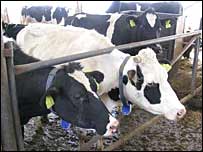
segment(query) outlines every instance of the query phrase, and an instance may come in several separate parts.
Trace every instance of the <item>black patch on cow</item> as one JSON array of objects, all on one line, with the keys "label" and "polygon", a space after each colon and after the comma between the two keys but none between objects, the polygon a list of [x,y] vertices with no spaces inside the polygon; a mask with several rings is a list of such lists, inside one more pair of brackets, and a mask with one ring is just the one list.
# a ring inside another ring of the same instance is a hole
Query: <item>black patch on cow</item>
[{"label": "black patch on cow", "polygon": [[67,73],[74,73],[75,70],[81,71],[83,68],[80,64],[79,62],[72,62],[67,65],[64,65],[64,68]]},{"label": "black patch on cow", "polygon": [[58,25],[61,22],[62,18],[67,18],[68,14],[68,13],[64,7],[56,7],[56,8],[53,13],[53,16],[51,16],[52,14],[51,15],[51,10],[54,9],[52,6],[33,6],[31,7],[24,7],[21,12],[21,15],[26,17],[29,16],[37,20],[37,22],[41,22],[42,21],[42,17],[44,16],[46,21],[51,21],[52,17],[54,19],[56,19]]},{"label": "black patch on cow", "polygon": [[84,73],[87,75],[85,76],[91,76],[95,79],[97,83],[101,83],[102,82],[104,78],[104,74],[102,72],[96,71],[91,71],[93,72],[88,72]]},{"label": "black patch on cow", "polygon": [[159,87],[159,84],[157,83],[150,83],[148,86],[147,84],[144,90],[144,96],[148,99],[151,104],[159,104],[161,102],[160,99],[161,95]]},{"label": "black patch on cow", "polygon": [[51,17],[51,11],[52,7],[50,6],[33,6],[29,8],[27,8],[26,13],[26,15],[31,17],[37,20],[37,22],[41,22],[42,21],[42,17],[45,16],[45,20],[48,21],[49,21],[49,20]]},{"label": "black patch on cow", "polygon": [[91,72],[86,72],[85,74],[89,80],[91,89],[95,92],[97,92],[97,84],[95,83],[101,83],[102,82],[104,78],[104,74],[101,72],[97,71],[93,71]]},{"label": "black patch on cow", "polygon": [[[68,25],[70,25],[78,27],[82,27],[88,29],[94,29],[99,33],[105,36],[106,36],[106,33],[108,28],[110,24],[111,23],[107,22],[111,16],[109,15],[99,15],[83,13],[79,13],[73,16],[68,16],[65,20],[65,26]],[[86,17],[83,17],[79,19],[80,18],[76,18],[78,17],[76,16],[80,14],[86,14]]]},{"label": "black patch on cow", "polygon": [[128,83],[128,79],[127,75],[124,75],[123,78],[123,83],[126,85]]},{"label": "black patch on cow", "polygon": [[16,40],[17,35],[22,29],[26,27],[26,25],[18,24],[9,24],[2,22],[2,26],[4,31],[3,34],[3,35],[7,37],[12,38],[15,40]]},{"label": "black patch on cow", "polygon": [[91,89],[96,93],[97,91],[97,85],[94,78],[90,76],[87,76],[88,80],[89,80]]},{"label": "black patch on cow", "polygon": [[133,80],[130,80],[131,84],[136,87],[136,85]]},{"label": "black patch on cow", "polygon": [[65,8],[57,7],[54,12],[52,17],[56,19],[57,20],[57,24],[59,24],[64,16],[65,19],[66,17],[67,19],[68,13]]},{"label": "black patch on cow", "polygon": [[111,99],[115,101],[116,101],[120,100],[119,95],[119,88],[114,88],[116,89],[111,89],[110,93],[109,91],[108,94],[110,98]]},{"label": "black patch on cow", "polygon": [[[137,81],[135,85],[135,87],[137,88],[137,90],[141,90],[142,87],[142,85],[144,81],[144,77],[140,68],[139,65],[136,66],[136,71],[137,71]],[[132,82],[131,83],[132,83]],[[133,85],[133,84],[132,84]]]}]

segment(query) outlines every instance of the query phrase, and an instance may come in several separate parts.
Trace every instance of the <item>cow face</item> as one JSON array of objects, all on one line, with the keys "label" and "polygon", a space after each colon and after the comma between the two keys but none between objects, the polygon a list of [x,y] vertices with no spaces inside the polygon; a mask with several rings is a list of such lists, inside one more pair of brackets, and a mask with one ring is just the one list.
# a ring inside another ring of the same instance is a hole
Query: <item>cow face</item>
[{"label": "cow face", "polygon": [[[95,92],[93,92],[90,86],[91,85],[84,73],[78,70],[72,70],[76,68],[81,68],[77,64],[73,64],[68,67],[65,66],[65,70],[60,70],[53,81],[52,85],[50,87],[47,91],[44,97],[47,96],[51,96],[54,100],[55,104],[53,106],[53,110],[63,119],[83,128],[91,128],[96,129],[99,135],[109,136],[115,131],[115,127],[117,127],[118,123],[116,119],[112,117],[106,107],[98,97]],[[45,101],[44,99],[43,97],[43,101]]]},{"label": "cow face", "polygon": [[[144,12],[144,13],[137,17],[131,16],[127,17],[127,22],[128,22],[131,29],[134,34],[132,36],[132,42],[142,41],[146,40],[155,39],[160,37],[161,29],[161,25],[160,20],[157,15],[153,9],[149,9]],[[156,53],[161,53],[162,50],[160,45],[158,44],[154,44],[147,47],[151,47]]]},{"label": "cow face", "polygon": [[[185,108],[180,102],[172,88],[167,80],[168,75],[166,70],[161,66],[156,58],[156,54],[149,48],[140,51],[137,56],[131,58],[128,62],[124,70],[125,75],[123,75],[128,77],[128,82],[126,83],[124,92],[127,99],[133,103],[137,104],[142,108],[154,114],[163,114],[167,118],[171,120],[175,120],[182,117],[186,112]],[[129,68],[132,66],[133,64],[134,68]]]},{"label": "cow face", "polygon": [[26,25],[18,24],[9,24],[2,22],[3,31],[3,35],[7,37],[12,38],[15,40],[16,40],[17,35],[25,26]]}]

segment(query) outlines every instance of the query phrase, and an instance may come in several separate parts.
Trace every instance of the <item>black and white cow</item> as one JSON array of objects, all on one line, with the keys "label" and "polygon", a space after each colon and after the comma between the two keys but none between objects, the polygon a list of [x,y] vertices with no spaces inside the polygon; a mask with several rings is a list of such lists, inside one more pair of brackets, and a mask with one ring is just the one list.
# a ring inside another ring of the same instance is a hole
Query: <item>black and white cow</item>
[{"label": "black and white cow", "polygon": [[16,40],[16,37],[19,32],[24,28],[26,27],[26,25],[20,24],[10,24],[3,22],[2,23],[3,35],[9,38],[14,38],[12,39]]},{"label": "black and white cow", "polygon": [[[94,29],[101,34],[109,38],[113,44],[118,45],[126,44],[128,43],[142,41],[146,40],[153,39],[160,37],[160,33],[161,27],[160,21],[153,9],[148,9],[142,14],[136,17],[131,15],[125,14],[117,14],[119,13],[102,15],[90,14],[83,13],[68,17],[65,22],[65,25],[70,25],[78,27],[82,27],[88,29]],[[131,55],[136,55],[140,49],[147,47],[145,46],[146,47],[141,47],[132,49],[128,49],[122,50],[122,52],[127,53]],[[158,44],[154,44],[147,46],[152,48],[156,53],[160,53],[161,51],[161,46]]]},{"label": "black and white cow", "polygon": [[[115,49],[109,54],[102,55],[80,60],[81,64],[86,72],[91,71],[97,71],[103,74],[101,81],[99,83],[99,88],[96,93],[101,97],[104,102],[109,101],[113,104],[119,103],[111,101],[120,99],[119,95],[122,92],[118,91],[120,81],[123,88],[123,93],[126,100],[138,105],[142,108],[154,114],[163,114],[167,119],[174,120],[183,117],[186,112],[185,107],[180,102],[167,80],[168,75],[166,70],[160,65],[156,57],[156,55],[152,49],[148,48],[139,51],[138,55],[134,56],[130,56],[116,49]],[[87,29],[70,26],[65,27],[51,24],[42,24],[36,23],[29,25],[20,32],[17,37],[17,42],[22,48],[25,53],[43,60],[84,52],[92,50],[96,50],[114,46],[109,39],[94,30],[87,30]],[[119,69],[124,63],[123,69],[120,76]],[[111,107],[108,111],[112,111]]]},{"label": "black and white cow", "polygon": [[[51,83],[48,88],[46,88],[49,74],[56,67],[51,67],[35,70],[35,71],[22,74],[16,76],[16,87],[19,106],[20,117],[22,125],[26,124],[30,118],[37,116],[41,116],[47,114],[51,112],[49,105],[45,104],[48,96],[51,96],[54,101],[52,108],[52,112],[53,111],[64,120],[83,128],[92,128],[96,130],[98,134],[106,136],[112,135],[118,125],[118,121],[113,117],[111,115],[103,103],[99,98],[94,91],[96,86],[95,80],[91,77],[95,73],[88,73],[88,78],[82,71],[82,66],[78,63],[71,63],[67,65],[60,68],[56,73]],[[17,65],[29,63],[39,61],[38,59],[34,58],[23,53],[21,49],[16,45],[14,43],[14,64]]]},{"label": "black and white cow", "polygon": [[111,6],[107,9],[106,13],[114,13],[119,12],[132,10],[137,11],[144,11],[150,8],[154,8],[156,12],[166,13],[181,14],[183,10],[183,9],[182,5],[178,2],[163,2],[149,3],[143,2],[145,3],[139,2],[132,2],[128,3],[117,1],[113,1],[115,2],[112,2]]},{"label": "black and white cow", "polygon": [[64,25],[64,21],[66,17],[67,18],[69,10],[65,7],[61,7],[43,6],[32,6],[30,7],[26,6],[22,8],[21,15],[21,24],[25,24],[37,22],[50,23],[59,24]]}]

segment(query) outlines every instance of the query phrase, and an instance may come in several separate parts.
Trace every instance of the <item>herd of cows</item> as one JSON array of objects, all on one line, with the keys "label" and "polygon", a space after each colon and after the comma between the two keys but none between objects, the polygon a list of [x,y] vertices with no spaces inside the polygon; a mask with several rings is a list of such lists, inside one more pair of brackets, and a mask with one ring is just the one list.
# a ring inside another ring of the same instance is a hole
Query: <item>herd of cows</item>
[{"label": "herd of cows", "polygon": [[[66,63],[51,67],[41,69],[19,75],[16,76],[16,87],[19,105],[20,117],[22,125],[26,124],[30,118],[37,116],[42,116],[52,112],[59,116],[64,120],[83,128],[91,128],[96,130],[99,135],[110,136],[115,132],[119,125],[118,121],[111,113],[120,105],[126,106],[137,105],[141,108],[153,114],[163,115],[170,120],[176,120],[182,118],[186,112],[185,106],[181,104],[179,99],[167,80],[168,76],[167,70],[162,67],[160,62],[156,57],[162,50],[160,44],[154,44],[145,47],[133,49],[123,50],[113,49],[111,53],[94,57],[83,59],[76,62]],[[158,38],[163,27],[158,16],[153,8],[146,9],[143,14],[136,17],[128,14],[122,14],[114,13],[102,15],[82,13],[72,16],[68,16],[68,11],[64,8],[54,8],[47,6],[33,7],[24,7],[22,10],[22,24],[11,24],[3,23],[4,42],[12,40],[14,44],[14,64],[17,65],[35,62],[42,60],[47,60],[92,50],[96,50],[122,44]],[[42,23],[33,23],[35,22],[44,22]]]}]

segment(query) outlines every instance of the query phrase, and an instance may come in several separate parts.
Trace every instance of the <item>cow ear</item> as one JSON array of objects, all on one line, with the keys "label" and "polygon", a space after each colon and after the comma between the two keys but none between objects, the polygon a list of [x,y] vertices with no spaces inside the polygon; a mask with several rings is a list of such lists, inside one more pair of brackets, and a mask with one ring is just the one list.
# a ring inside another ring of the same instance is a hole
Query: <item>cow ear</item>
[{"label": "cow ear", "polygon": [[136,71],[134,70],[129,70],[127,73],[130,80],[132,80],[136,73]]},{"label": "cow ear", "polygon": [[58,88],[54,86],[53,86],[49,88],[41,98],[40,101],[40,106],[46,108],[47,108],[46,106],[46,102],[45,104],[46,100],[45,102],[47,96],[51,96],[52,98],[57,96],[60,92]]},{"label": "cow ear", "polygon": [[134,62],[137,63],[141,63],[142,61],[141,57],[137,55],[133,57]]},{"label": "cow ear", "polygon": [[126,19],[127,24],[131,27],[129,28],[135,28],[137,24],[137,19],[133,16],[128,16]]}]

